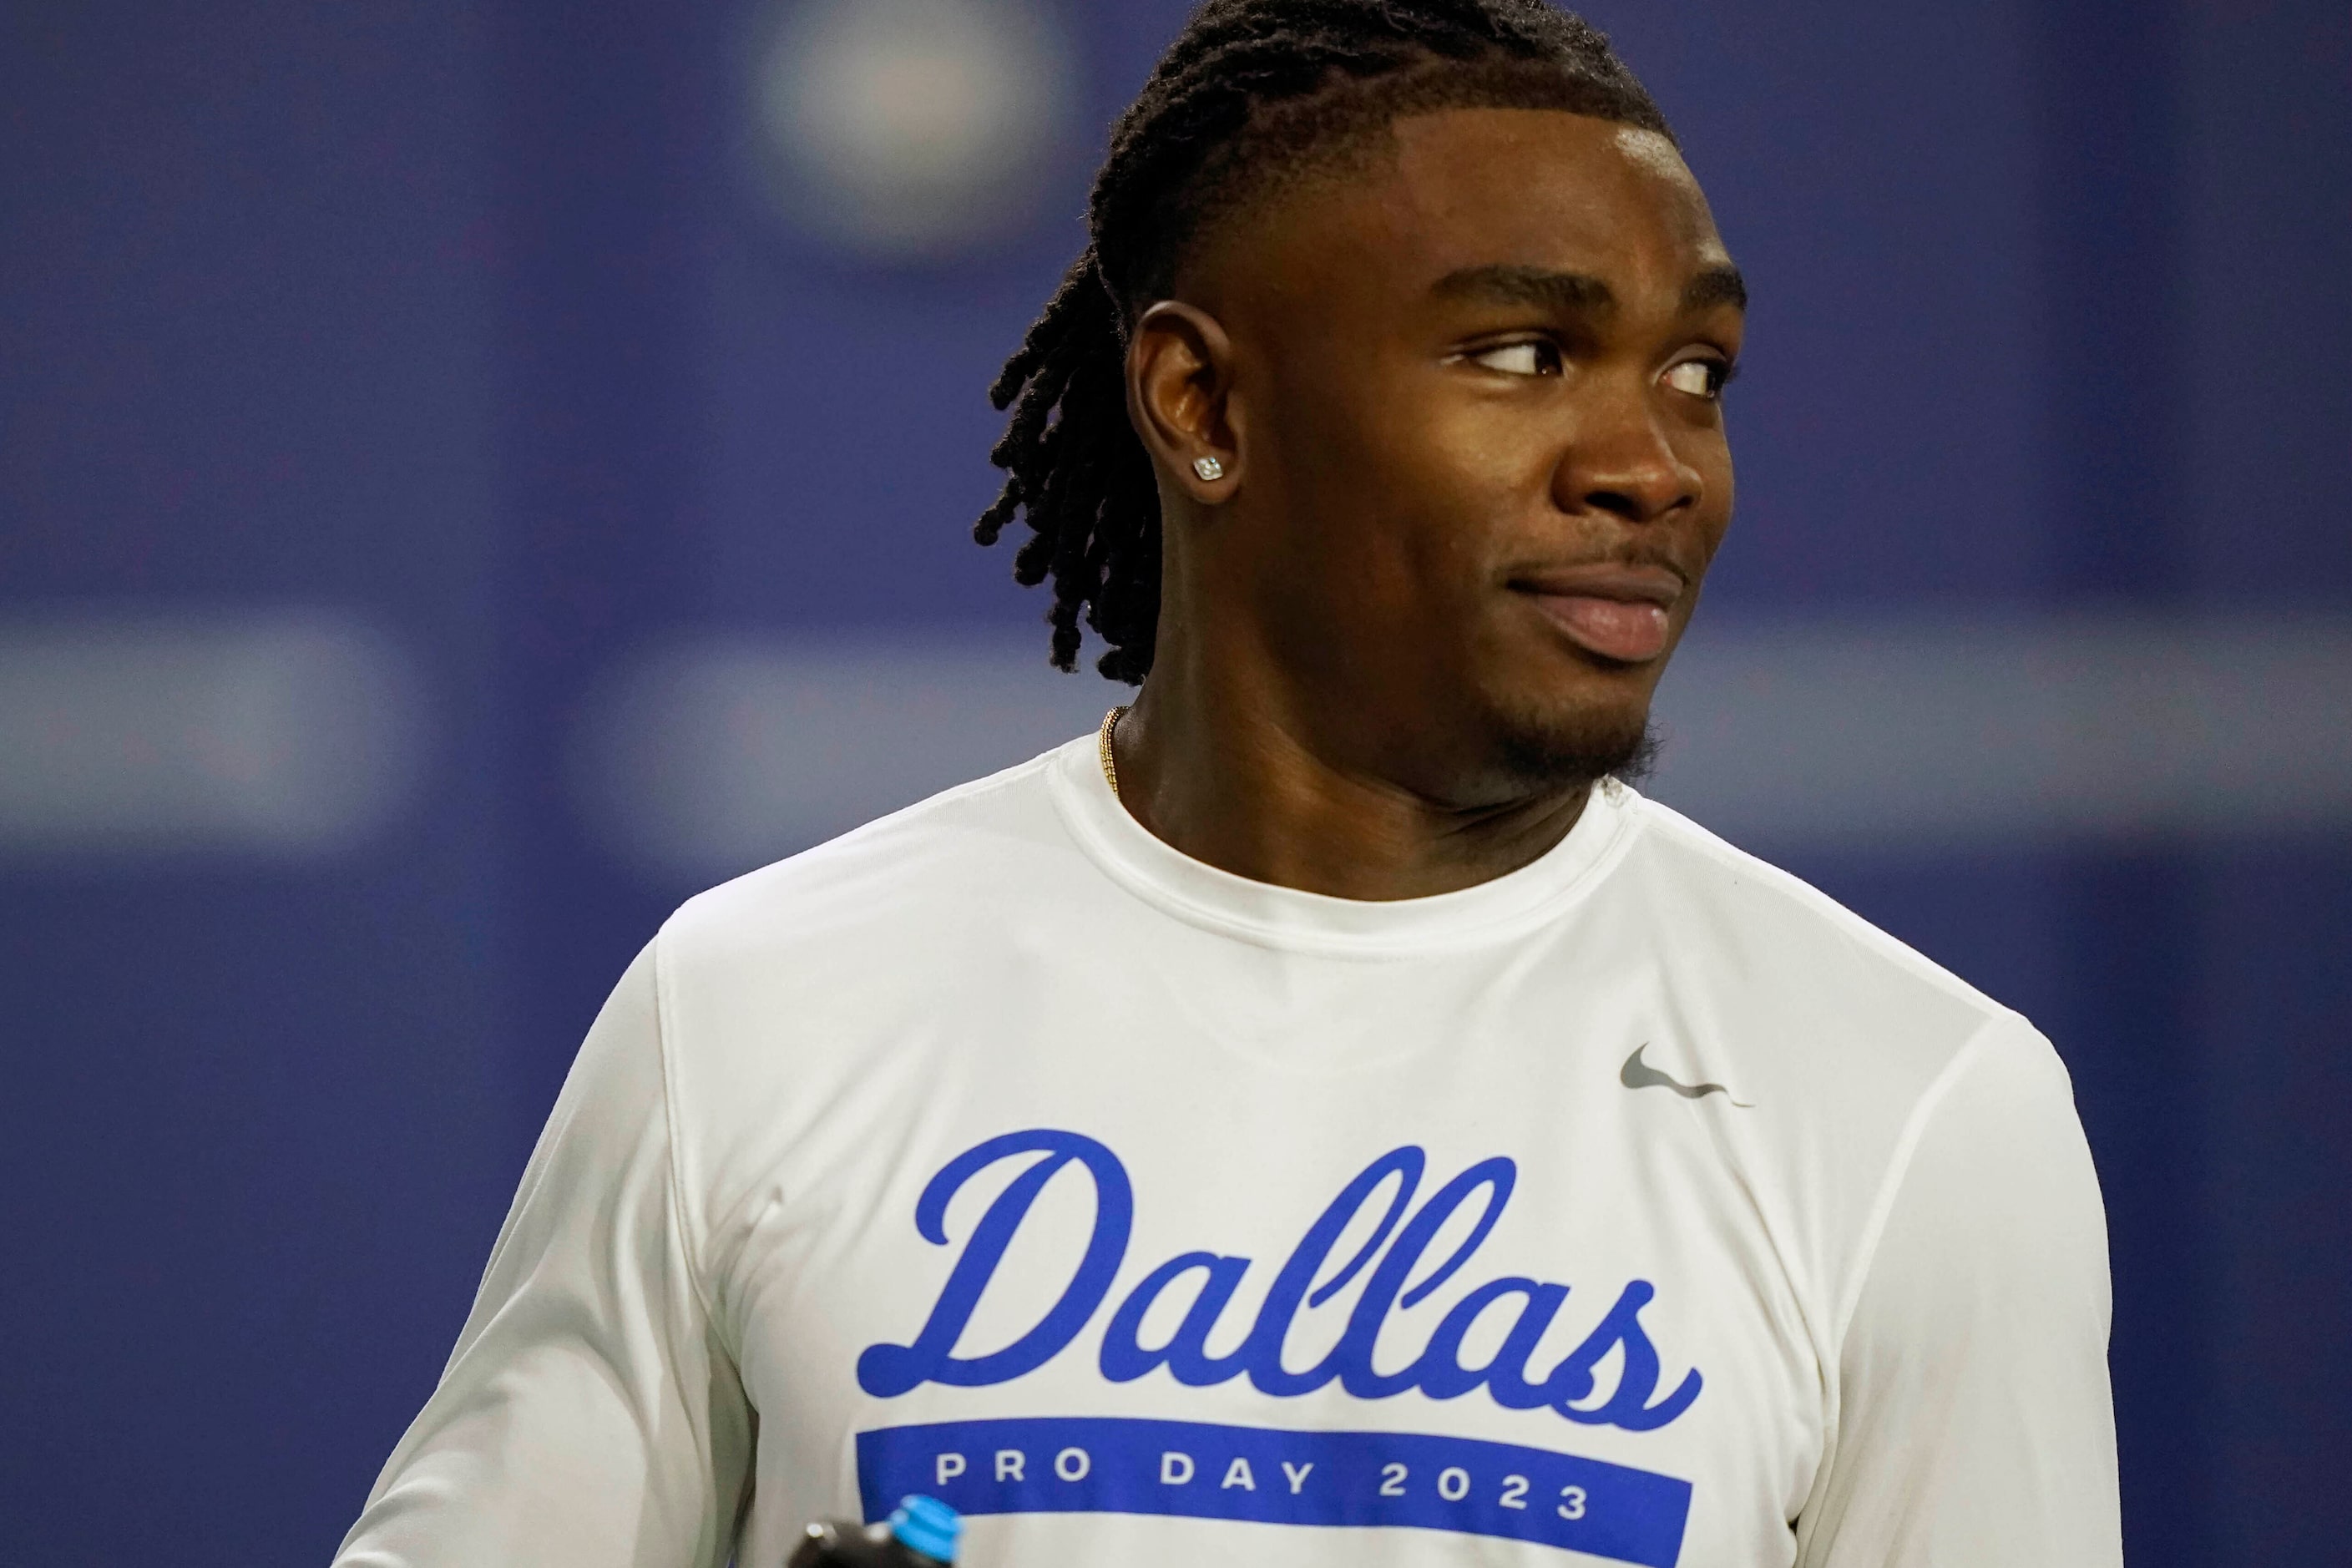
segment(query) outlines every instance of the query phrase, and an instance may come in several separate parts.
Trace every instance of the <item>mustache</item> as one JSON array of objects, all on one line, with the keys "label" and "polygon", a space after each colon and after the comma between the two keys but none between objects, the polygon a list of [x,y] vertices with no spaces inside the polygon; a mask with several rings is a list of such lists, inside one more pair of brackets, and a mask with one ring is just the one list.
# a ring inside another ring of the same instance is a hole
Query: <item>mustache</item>
[{"label": "mustache", "polygon": [[1539,591],[1576,592],[1586,586],[1619,589],[1625,596],[1663,601],[1684,597],[1696,588],[1705,567],[1682,559],[1670,548],[1648,543],[1571,557],[1553,556],[1515,563],[1505,573],[1506,583]]}]

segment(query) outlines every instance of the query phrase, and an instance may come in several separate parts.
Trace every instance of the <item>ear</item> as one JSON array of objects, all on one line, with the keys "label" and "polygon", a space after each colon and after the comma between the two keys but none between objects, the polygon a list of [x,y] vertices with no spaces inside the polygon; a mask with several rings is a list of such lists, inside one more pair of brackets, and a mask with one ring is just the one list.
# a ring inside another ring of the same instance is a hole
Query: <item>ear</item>
[{"label": "ear", "polygon": [[[1233,353],[1225,330],[1208,313],[1181,301],[1163,300],[1146,310],[1132,331],[1127,363],[1128,398],[1131,421],[1165,479],[1202,506],[1216,506],[1231,499],[1242,479],[1245,461],[1240,417],[1232,396]],[[1203,458],[1216,477],[1203,477]]]}]

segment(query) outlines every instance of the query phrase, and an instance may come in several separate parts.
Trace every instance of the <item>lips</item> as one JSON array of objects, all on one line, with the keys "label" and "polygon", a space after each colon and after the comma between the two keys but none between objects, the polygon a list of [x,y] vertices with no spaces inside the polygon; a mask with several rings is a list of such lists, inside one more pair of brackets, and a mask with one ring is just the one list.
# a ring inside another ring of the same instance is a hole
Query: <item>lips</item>
[{"label": "lips", "polygon": [[1668,635],[1668,614],[1658,605],[1586,595],[1538,595],[1538,605],[1571,639],[1588,651],[1622,663],[1646,663],[1664,653]]},{"label": "lips", "polygon": [[1670,608],[1682,593],[1682,579],[1663,568],[1613,567],[1549,572],[1514,581],[1511,587],[1531,598],[1540,611],[1575,644],[1592,654],[1615,662],[1642,665],[1664,655],[1671,635]]}]

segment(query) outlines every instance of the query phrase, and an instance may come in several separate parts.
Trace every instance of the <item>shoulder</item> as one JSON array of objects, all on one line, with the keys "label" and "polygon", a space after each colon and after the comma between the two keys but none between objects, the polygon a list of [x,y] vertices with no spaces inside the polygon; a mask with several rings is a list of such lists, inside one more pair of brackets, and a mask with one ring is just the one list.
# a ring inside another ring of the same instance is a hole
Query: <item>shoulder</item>
[{"label": "shoulder", "polygon": [[806,1069],[812,1053],[837,1055],[878,1037],[920,1035],[911,1025],[960,994],[988,994],[1009,945],[1043,941],[1070,920],[1070,909],[1099,879],[1062,823],[1046,784],[1055,752],[955,788],[692,898],[666,921],[654,943],[664,1035],[686,1076]]},{"label": "shoulder", "polygon": [[[1771,1107],[1753,1125],[1788,1163],[1826,1162],[1858,1187],[1875,1188],[1961,1079],[1982,1072],[2071,1104],[2071,1087],[2050,1043],[2023,1017],[1793,875],[1735,847],[1664,805],[1636,798],[1630,805],[1638,825],[1614,881],[1618,920],[1633,930],[1655,971],[1665,1034],[1675,1036],[1743,1100]],[[1651,1058],[1673,1062],[1677,1041],[1662,1038]]]},{"label": "shoulder", "polygon": [[2003,1005],[1798,877],[1725,841],[1664,805],[1636,796],[1632,808],[1640,826],[1632,853],[1645,861],[1662,900],[1686,899],[1717,913],[1717,930],[1741,952],[1780,958],[1808,976],[1825,971],[1917,996],[1920,1001],[1979,1021],[2012,1014]]},{"label": "shoulder", "polygon": [[799,854],[741,876],[690,899],[665,922],[656,942],[666,974],[707,974],[737,963],[865,941],[911,938],[926,928],[969,918],[975,906],[1017,898],[1021,884],[1068,874],[1079,858],[1049,798],[1045,774],[1055,753],[1049,753],[944,792]]},{"label": "shoulder", "polygon": [[1633,795],[1630,808],[1637,825],[1622,868],[1621,896],[1633,900],[1664,962],[1698,989],[1736,996],[1754,1016],[1792,1027],[1815,1026],[1832,1042],[1864,1036],[1877,1051],[1921,1050],[1940,1064],[1986,1029],[2032,1032],[2021,1016],[1797,877],[1727,843],[1665,805]]},{"label": "shoulder", "polygon": [[955,788],[692,898],[667,921],[653,943],[659,1029],[683,1180],[721,1212],[781,1147],[808,1147],[817,1121],[844,1097],[920,1084],[933,1046],[972,998],[1003,993],[1008,952],[1066,923],[1093,873],[1063,826],[1045,783],[1053,753]]},{"label": "shoulder", "polygon": [[1663,805],[1637,799],[1629,804],[1637,823],[1612,883],[1612,923],[1624,927],[1655,973],[1648,1067],[1721,1084],[1743,1108],[1715,1114],[1725,1149],[1790,1237],[1790,1250],[1812,1283],[1823,1326],[1840,1320],[1922,1142],[1956,1169],[2000,1163],[2017,1128],[2058,1129],[2080,1143],[2070,1082],[2054,1049],[2029,1021],[1790,873],[1737,848]]}]

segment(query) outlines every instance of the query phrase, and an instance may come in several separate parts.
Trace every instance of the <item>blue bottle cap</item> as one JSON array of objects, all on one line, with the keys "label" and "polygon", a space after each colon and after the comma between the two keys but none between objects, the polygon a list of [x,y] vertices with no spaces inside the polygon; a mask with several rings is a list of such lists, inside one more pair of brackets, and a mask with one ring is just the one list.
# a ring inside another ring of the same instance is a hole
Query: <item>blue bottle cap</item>
[{"label": "blue bottle cap", "polygon": [[958,1539],[963,1527],[956,1510],[937,1500],[919,1494],[907,1496],[888,1520],[892,1536],[910,1550],[944,1564],[955,1562]]}]

